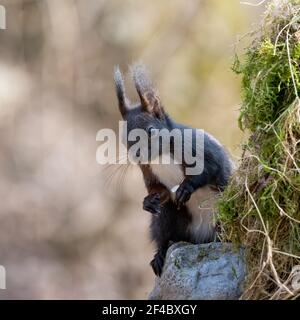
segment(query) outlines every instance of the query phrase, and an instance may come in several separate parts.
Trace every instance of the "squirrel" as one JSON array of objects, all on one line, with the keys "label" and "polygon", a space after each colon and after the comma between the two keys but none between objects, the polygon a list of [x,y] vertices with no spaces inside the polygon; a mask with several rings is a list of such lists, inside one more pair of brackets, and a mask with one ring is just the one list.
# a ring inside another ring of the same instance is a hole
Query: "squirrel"
[{"label": "squirrel", "polygon": [[[233,163],[224,147],[211,135],[204,131],[203,168],[201,174],[189,175],[186,169],[189,165],[183,161],[177,164],[175,160],[174,144],[170,143],[171,147],[166,155],[160,148],[156,153],[155,158],[170,157],[170,163],[166,164],[158,163],[137,163],[142,172],[145,185],[148,193],[143,202],[143,209],[151,213],[151,219],[150,232],[157,249],[153,259],[150,264],[156,276],[161,276],[168,247],[173,243],[183,241],[195,244],[213,242],[216,238],[216,219],[213,207],[218,194],[223,191],[228,182],[233,171]],[[177,123],[167,114],[161,102],[157,91],[154,87],[146,69],[142,64],[134,64],[131,68],[131,73],[136,90],[140,99],[139,103],[131,104],[125,93],[124,79],[119,67],[115,67],[114,78],[119,110],[124,121],[127,121],[127,131],[124,133],[128,149],[133,143],[127,138],[130,130],[139,128],[145,130],[150,140],[155,130],[167,129],[169,131],[176,129],[180,130],[191,129],[194,136],[196,129]],[[183,137],[182,146],[189,143],[193,153],[196,148],[196,138],[186,142]],[[149,159],[152,159],[151,150],[149,150]]]}]

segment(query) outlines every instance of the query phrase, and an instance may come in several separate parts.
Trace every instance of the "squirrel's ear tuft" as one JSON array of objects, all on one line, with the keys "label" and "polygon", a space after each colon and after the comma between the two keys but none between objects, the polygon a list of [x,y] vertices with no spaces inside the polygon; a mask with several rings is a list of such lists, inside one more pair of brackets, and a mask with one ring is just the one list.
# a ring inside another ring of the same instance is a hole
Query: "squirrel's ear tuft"
[{"label": "squirrel's ear tuft", "polygon": [[126,98],[125,91],[124,81],[123,76],[118,66],[116,66],[114,72],[114,79],[116,91],[117,96],[119,105],[119,109],[122,116],[124,118],[128,110],[128,99]]},{"label": "squirrel's ear tuft", "polygon": [[141,99],[141,103],[143,107],[147,112],[151,113],[160,118],[163,116],[163,109],[161,105],[160,99],[157,93],[150,91],[143,94],[142,95]]},{"label": "squirrel's ear tuft", "polygon": [[131,71],[133,80],[138,94],[140,98],[141,104],[143,109],[148,112],[151,113],[160,118],[163,116],[163,109],[159,98],[158,93],[154,88],[147,71],[143,64],[138,63],[131,66]]}]

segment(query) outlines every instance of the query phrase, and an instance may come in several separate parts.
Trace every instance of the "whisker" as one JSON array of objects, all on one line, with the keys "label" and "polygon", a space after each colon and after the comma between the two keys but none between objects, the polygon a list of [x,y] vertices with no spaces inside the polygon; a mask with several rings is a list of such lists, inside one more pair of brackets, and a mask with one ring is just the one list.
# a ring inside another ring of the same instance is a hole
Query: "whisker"
[{"label": "whisker", "polygon": [[130,164],[127,164],[124,168],[124,169],[121,173],[119,182],[118,186],[120,189],[123,185],[124,186],[125,181],[127,174],[129,168],[131,167]]},{"label": "whisker", "polygon": [[111,185],[114,181],[115,176],[116,178],[117,173],[119,173],[123,167],[123,165],[115,165],[114,167],[110,167],[110,169],[113,169],[109,173],[105,178],[104,188],[105,187],[109,187],[107,188],[111,187]]}]

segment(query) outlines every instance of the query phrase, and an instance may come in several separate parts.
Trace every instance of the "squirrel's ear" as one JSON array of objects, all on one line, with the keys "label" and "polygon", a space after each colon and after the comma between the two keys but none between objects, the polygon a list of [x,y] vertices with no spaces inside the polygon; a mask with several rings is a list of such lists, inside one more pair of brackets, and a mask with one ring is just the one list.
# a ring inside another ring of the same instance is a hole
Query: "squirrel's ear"
[{"label": "squirrel's ear", "polygon": [[126,98],[125,91],[124,81],[123,76],[118,66],[116,67],[115,68],[114,75],[114,79],[116,91],[117,96],[119,105],[119,109],[123,119],[128,111],[128,99]]},{"label": "squirrel's ear", "polygon": [[159,118],[162,118],[163,114],[163,109],[161,105],[160,99],[157,93],[153,92],[154,91],[150,91],[143,94],[142,95],[139,91],[138,93],[140,97],[142,108],[146,111],[152,114],[153,114]]},{"label": "squirrel's ear", "polygon": [[134,82],[136,89],[141,101],[142,108],[146,111],[155,115],[158,117],[163,117],[163,109],[157,92],[154,88],[147,71],[143,64],[137,63],[132,66],[131,69]]}]

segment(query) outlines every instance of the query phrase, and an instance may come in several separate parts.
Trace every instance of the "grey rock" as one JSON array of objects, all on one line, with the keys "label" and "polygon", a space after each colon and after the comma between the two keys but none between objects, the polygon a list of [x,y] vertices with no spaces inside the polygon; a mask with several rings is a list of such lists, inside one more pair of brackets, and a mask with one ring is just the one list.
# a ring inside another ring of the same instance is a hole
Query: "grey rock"
[{"label": "grey rock", "polygon": [[243,248],[238,249],[229,243],[214,243],[194,245],[187,243],[180,242],[173,245],[168,250],[164,268],[161,278],[156,278],[154,289],[150,294],[149,299],[154,300],[177,300],[181,299],[198,300],[229,300],[238,299],[242,293],[243,284],[246,274],[245,252]]}]

